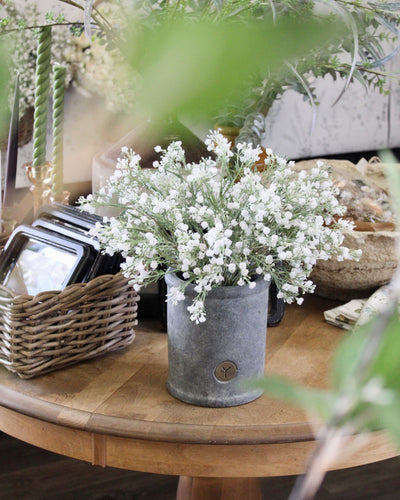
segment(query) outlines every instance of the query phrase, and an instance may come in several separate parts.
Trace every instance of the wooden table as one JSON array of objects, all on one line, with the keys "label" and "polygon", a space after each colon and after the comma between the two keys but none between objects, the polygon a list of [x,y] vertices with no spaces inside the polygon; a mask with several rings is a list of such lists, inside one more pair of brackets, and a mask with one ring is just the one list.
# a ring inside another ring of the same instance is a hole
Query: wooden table
[{"label": "wooden table", "polygon": [[[177,499],[261,499],[258,477],[301,474],[306,459],[314,444],[312,425],[302,410],[265,397],[239,407],[216,409],[197,407],[175,400],[166,390],[167,366],[167,338],[156,326],[144,322],[137,327],[137,336],[133,344],[123,352],[114,353],[43,376],[25,381],[0,366],[0,430],[29,443],[61,454],[101,465],[154,473],[180,475]],[[266,361],[267,372],[284,376],[312,387],[326,387],[333,349],[343,334],[342,330],[324,323],[322,311],[333,304],[327,300],[310,296],[303,306],[288,306],[283,322],[277,327],[268,329]],[[336,469],[374,462],[396,456],[397,452],[380,433],[375,433],[364,448],[337,464]]]}]

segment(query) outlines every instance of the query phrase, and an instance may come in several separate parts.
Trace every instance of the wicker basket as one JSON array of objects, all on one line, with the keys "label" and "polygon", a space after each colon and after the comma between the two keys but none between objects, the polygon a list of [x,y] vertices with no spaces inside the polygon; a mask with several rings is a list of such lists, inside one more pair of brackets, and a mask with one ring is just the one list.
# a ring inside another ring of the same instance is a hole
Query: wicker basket
[{"label": "wicker basket", "polygon": [[9,370],[17,374],[22,378],[31,378],[126,346],[132,342],[135,336],[133,328],[137,323],[137,310],[139,297],[122,274],[100,276],[87,283],[71,284],[61,291],[42,292],[33,297],[26,295],[16,295],[6,287],[0,285],[0,362]]}]

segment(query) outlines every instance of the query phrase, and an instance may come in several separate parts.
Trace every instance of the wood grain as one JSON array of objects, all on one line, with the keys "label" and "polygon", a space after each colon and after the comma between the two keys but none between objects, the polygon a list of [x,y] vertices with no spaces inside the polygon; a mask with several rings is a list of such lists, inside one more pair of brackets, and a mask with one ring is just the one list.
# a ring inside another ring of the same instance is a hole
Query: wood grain
[{"label": "wood grain", "polygon": [[[126,350],[26,381],[0,368],[0,428],[8,434],[49,450],[93,463],[146,472],[201,477],[253,477],[301,474],[307,456],[314,445],[313,429],[319,422],[309,419],[302,410],[266,397],[239,407],[216,409],[196,407],[176,400],[168,394],[165,386],[167,377],[167,338],[155,324],[145,322],[137,326],[135,342]],[[329,367],[334,349],[344,332],[323,322],[322,310],[332,306],[332,302],[309,296],[304,306],[288,307],[283,321],[278,327],[267,329],[266,371],[312,387],[328,387]],[[338,463],[336,467],[348,467],[393,457],[398,453],[381,434],[375,433],[363,449]]]},{"label": "wood grain", "polygon": [[[1,500],[145,500],[171,500],[176,499],[177,477],[137,472],[109,467],[105,468],[93,466],[88,463],[73,459],[38,448],[6,435],[0,433],[0,468]],[[397,457],[365,466],[345,469],[328,473],[315,499],[316,500],[398,500],[400,484],[400,462]],[[295,476],[260,478],[263,499],[278,500],[287,499],[295,481]],[[243,496],[244,499],[249,500],[251,496]]]},{"label": "wood grain", "polygon": [[241,500],[245,499],[262,500],[261,489],[261,484],[259,478],[233,479],[229,479],[225,478],[220,481],[208,478],[196,478],[181,476],[178,485],[176,500],[184,500],[189,498],[191,500]]},{"label": "wood grain", "polygon": [[[302,410],[265,397],[246,405],[223,409],[202,408],[183,403],[170,396],[166,390],[167,368],[167,336],[151,329],[147,322],[136,327],[136,339],[132,345],[123,351],[115,353],[28,381],[22,381],[2,368],[0,372],[0,404],[25,414],[52,422],[92,431],[128,437],[200,443],[265,443],[291,440],[292,435],[297,440],[310,438],[312,430]],[[315,302],[321,306],[321,300],[314,298],[303,307],[289,307],[281,325],[269,329],[267,335],[266,372],[289,377],[296,382],[316,387],[327,386],[329,364],[333,349],[343,333],[338,329],[325,323],[320,312],[315,310]]]}]

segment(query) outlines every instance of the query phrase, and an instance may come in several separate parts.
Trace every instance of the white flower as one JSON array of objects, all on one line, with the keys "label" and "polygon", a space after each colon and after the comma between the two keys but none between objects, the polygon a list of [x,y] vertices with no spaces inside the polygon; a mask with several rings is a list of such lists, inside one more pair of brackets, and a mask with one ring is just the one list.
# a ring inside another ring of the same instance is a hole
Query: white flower
[{"label": "white flower", "polygon": [[260,157],[261,152],[261,148],[259,146],[255,149],[253,149],[251,145],[247,144],[240,143],[236,145],[236,147],[238,151],[238,155],[241,161],[246,164],[250,164],[252,165],[258,161]]},{"label": "white flower", "polygon": [[229,263],[227,267],[229,272],[232,273],[234,273],[236,270],[236,264],[234,263]]},{"label": "white flower", "polygon": [[167,295],[169,302],[170,300],[172,304],[176,304],[179,301],[184,300],[185,296],[183,292],[178,288],[177,287],[173,287],[169,290],[168,297]]},{"label": "white flower", "polygon": [[193,302],[193,304],[187,308],[190,314],[191,314],[190,319],[198,324],[206,321],[204,306],[204,302],[200,300],[196,300],[198,301]]},{"label": "white flower", "polygon": [[[254,275],[262,276],[266,281],[275,280],[279,288],[279,296],[290,302],[302,303],[302,295],[313,291],[314,285],[308,278],[317,259],[338,258],[359,258],[358,252],[341,247],[344,231],[351,229],[351,223],[339,221],[328,226],[327,222],[336,221],[343,211],[336,199],[336,190],[323,166],[317,166],[309,172],[295,172],[292,164],[268,151],[266,162],[268,169],[260,174],[251,167],[260,151],[241,144],[234,159],[226,139],[213,131],[207,140],[207,145],[217,158],[202,159],[199,163],[187,164],[181,144],[177,142],[170,144],[166,149],[156,148],[161,155],[155,169],[141,169],[138,156],[132,150],[125,150],[126,156],[117,161],[118,175],[113,175],[102,192],[81,200],[84,209],[89,210],[112,204],[121,210],[121,215],[96,225],[92,232],[107,252],[122,252],[126,259],[121,267],[124,273],[140,287],[158,279],[167,265],[181,272],[187,283],[192,283],[196,294],[189,308],[190,318],[198,323],[205,321],[207,294],[216,286],[255,286]],[[175,302],[184,298],[184,289],[174,288],[168,294],[168,301]]]},{"label": "white flower", "polygon": [[230,144],[226,138],[219,133],[219,131],[210,131],[208,137],[205,141],[208,150],[215,153],[219,157],[225,158],[225,159],[229,158],[233,156],[231,149]]}]

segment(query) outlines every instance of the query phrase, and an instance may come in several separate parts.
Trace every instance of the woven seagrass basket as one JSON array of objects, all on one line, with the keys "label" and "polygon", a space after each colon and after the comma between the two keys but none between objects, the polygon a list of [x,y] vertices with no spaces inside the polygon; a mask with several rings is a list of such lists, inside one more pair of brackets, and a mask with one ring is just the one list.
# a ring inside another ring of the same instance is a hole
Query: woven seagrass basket
[{"label": "woven seagrass basket", "polygon": [[0,285],[0,362],[9,370],[17,374],[22,378],[30,378],[127,346],[135,339],[133,328],[137,323],[138,295],[122,274],[99,276],[87,283],[71,284],[61,291],[41,292],[35,296],[17,295],[4,286]]}]

